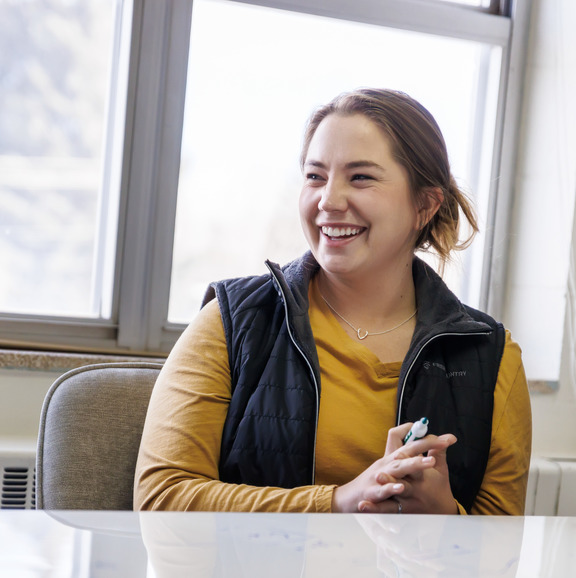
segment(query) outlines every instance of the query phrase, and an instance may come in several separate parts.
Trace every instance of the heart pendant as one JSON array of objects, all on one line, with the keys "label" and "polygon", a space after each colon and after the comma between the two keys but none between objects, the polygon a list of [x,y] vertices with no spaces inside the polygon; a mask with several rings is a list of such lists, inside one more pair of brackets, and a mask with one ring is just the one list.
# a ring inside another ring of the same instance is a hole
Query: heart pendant
[{"label": "heart pendant", "polygon": [[364,339],[368,336],[369,332],[366,330],[364,330],[361,334],[361,328],[357,328],[357,333],[359,340],[363,340]]}]

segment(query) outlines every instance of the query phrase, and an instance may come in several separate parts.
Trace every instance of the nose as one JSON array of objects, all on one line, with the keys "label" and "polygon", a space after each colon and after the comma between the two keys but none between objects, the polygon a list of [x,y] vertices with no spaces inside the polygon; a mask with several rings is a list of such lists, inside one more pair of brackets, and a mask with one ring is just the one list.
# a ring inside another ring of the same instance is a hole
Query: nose
[{"label": "nose", "polygon": [[327,212],[345,212],[348,206],[348,201],[346,189],[342,184],[330,179],[323,188],[320,200],[318,206],[319,210]]}]

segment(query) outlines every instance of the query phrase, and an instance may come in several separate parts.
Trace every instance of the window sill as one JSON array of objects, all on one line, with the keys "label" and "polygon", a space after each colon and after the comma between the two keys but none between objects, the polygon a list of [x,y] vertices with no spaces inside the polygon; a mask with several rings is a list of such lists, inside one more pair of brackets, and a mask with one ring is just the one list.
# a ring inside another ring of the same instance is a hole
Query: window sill
[{"label": "window sill", "polygon": [[[120,356],[100,354],[68,353],[43,351],[21,350],[0,349],[0,370],[17,370],[62,373],[75,368],[91,364],[133,361],[138,362],[149,362],[164,363],[165,358],[157,357],[129,356]],[[528,380],[528,387],[531,394],[552,394],[558,390],[558,382],[535,380]]]},{"label": "window sill", "polygon": [[549,394],[556,393],[559,388],[559,381],[530,380],[529,378],[528,383],[528,389],[531,394]]},{"label": "window sill", "polygon": [[166,359],[157,357],[125,356],[120,356],[100,354],[71,353],[42,351],[0,349],[0,370],[17,370],[62,373],[86,365],[101,363],[127,362],[152,362],[163,363]]}]

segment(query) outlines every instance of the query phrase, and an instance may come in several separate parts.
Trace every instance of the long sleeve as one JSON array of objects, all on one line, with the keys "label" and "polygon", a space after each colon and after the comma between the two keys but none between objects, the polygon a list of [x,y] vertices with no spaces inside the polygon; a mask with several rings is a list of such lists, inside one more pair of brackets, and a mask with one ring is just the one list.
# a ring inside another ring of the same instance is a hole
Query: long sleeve
[{"label": "long sleeve", "polygon": [[[333,327],[334,318],[321,314],[321,307],[312,307],[311,318],[321,362],[323,385],[317,444],[317,485],[289,489],[230,484],[219,481],[218,469],[222,431],[228,409],[231,392],[228,352],[218,305],[215,301],[206,306],[182,336],[171,353],[154,389],[144,430],[136,472],[135,509],[238,511],[330,512],[333,488],[352,479],[384,453],[387,429],[394,426],[395,395],[400,364],[381,364],[375,356]],[[488,465],[481,489],[472,509],[473,514],[523,514],[531,445],[531,422],[529,397],[519,348],[507,332],[505,349],[495,390],[492,441]]]},{"label": "long sleeve", "polygon": [[168,358],[153,391],[144,429],[136,471],[134,502],[136,509],[238,511],[330,512],[333,486],[308,486],[292,489],[248,486],[224,483],[218,479],[221,435],[228,408],[231,392],[230,376],[227,347],[217,302],[213,301],[204,308],[183,334]]},{"label": "long sleeve", "polygon": [[494,409],[492,431],[492,440],[488,464],[481,488],[472,508],[472,514],[507,515],[523,515],[524,511],[531,452],[531,414],[530,401],[526,378],[521,359],[520,347],[511,338],[507,331],[505,347],[494,395]]}]

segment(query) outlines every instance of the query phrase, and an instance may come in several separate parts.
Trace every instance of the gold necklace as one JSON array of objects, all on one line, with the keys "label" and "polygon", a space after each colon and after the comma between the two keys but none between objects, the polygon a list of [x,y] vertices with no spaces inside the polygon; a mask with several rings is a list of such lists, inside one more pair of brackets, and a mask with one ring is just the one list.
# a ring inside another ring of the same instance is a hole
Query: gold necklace
[{"label": "gold necklace", "polygon": [[326,299],[321,293],[322,298],[328,307],[341,319],[355,331],[357,335],[359,340],[363,340],[369,336],[381,335],[389,333],[399,328],[405,324],[413,318],[417,314],[417,309],[406,319],[394,327],[383,331],[377,332],[369,332],[366,330],[362,330],[362,328],[357,328],[339,313],[335,309]]}]

